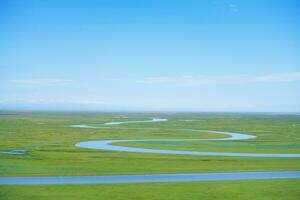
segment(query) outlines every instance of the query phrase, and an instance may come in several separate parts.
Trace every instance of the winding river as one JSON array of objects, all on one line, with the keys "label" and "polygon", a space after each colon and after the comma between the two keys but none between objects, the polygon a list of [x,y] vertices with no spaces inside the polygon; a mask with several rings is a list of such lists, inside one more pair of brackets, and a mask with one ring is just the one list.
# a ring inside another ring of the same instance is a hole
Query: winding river
[{"label": "winding river", "polygon": [[[131,183],[154,182],[175,182],[179,181],[183,182],[198,181],[211,181],[234,180],[266,179],[296,178],[300,178],[300,171],[266,171],[264,172],[236,172],[214,173],[201,173],[179,174],[152,174],[130,175],[112,175],[90,176],[53,176],[9,177],[0,177],[0,185],[12,185],[35,184],[95,184],[99,183],[103,184],[120,183]],[[280,154],[248,153],[234,152],[230,153],[226,152],[206,152],[188,151],[166,150],[151,149],[117,146],[113,143],[120,142],[143,141],[184,141],[207,140],[241,140],[252,139],[257,136],[247,134],[208,130],[178,129],[141,128],[124,128],[127,129],[132,129],[139,130],[143,129],[152,130],[186,130],[200,132],[206,132],[224,134],[230,137],[225,138],[203,139],[160,139],[126,140],[108,140],[86,141],[77,143],[76,147],[111,151],[132,152],[143,153],[166,154],[194,155],[223,156],[237,156],[260,157],[300,157],[300,154]],[[155,118],[150,120],[142,121],[112,122],[105,123],[102,127],[97,126],[81,125],[73,125],[70,127],[79,128],[112,128],[111,126],[120,124],[133,123],[158,122],[168,121],[165,119]]]},{"label": "winding river", "polygon": [[[229,136],[225,138],[199,139],[146,139],[124,140],[106,140],[86,141],[80,142],[75,144],[76,147],[94,149],[112,151],[130,152],[143,153],[166,154],[187,155],[213,156],[229,156],[252,157],[300,157],[300,154],[263,153],[253,153],[231,152],[210,152],[194,151],[172,150],[151,149],[145,148],[126,147],[124,146],[115,145],[115,143],[122,142],[135,142],[158,141],[200,141],[215,140],[213,141],[222,140],[243,140],[256,138],[256,136],[242,133],[237,133],[220,131],[208,130],[182,129],[166,129],[144,128],[126,128],[129,129],[133,129],[156,130],[180,130],[184,131],[205,132],[223,134]],[[102,125],[106,127],[101,126],[99,127],[95,126],[83,125],[73,125],[70,127],[79,128],[111,128],[111,126],[123,124],[134,123],[159,122],[163,122],[168,121],[167,119],[154,118],[150,120],[140,121],[111,122],[108,122]]]}]

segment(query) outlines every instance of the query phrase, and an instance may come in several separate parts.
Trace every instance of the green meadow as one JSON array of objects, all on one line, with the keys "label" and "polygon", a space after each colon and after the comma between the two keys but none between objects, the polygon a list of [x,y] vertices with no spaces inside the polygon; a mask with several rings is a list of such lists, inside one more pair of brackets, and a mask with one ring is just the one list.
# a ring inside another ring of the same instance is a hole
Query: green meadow
[{"label": "green meadow", "polygon": [[[254,134],[258,138],[241,141],[213,141],[155,142],[131,142],[123,145],[168,149],[172,149],[235,152],[300,153],[300,116],[294,115],[266,115],[220,114],[127,114],[129,119],[122,119],[114,118],[119,115],[115,113],[70,113],[2,113],[0,117],[0,151],[8,151],[18,149],[23,149],[29,152],[25,155],[8,155],[0,154],[0,175],[5,176],[59,175],[129,174],[164,173],[207,172],[245,171],[280,170],[300,170],[300,158],[259,158],[203,156],[167,155],[115,152],[76,148],[75,143],[81,141],[107,139],[146,139],[151,138],[156,139],[177,138],[205,138],[228,137],[223,135],[203,132],[203,133],[189,131],[167,130],[171,129],[182,128],[229,131]],[[144,120],[153,117],[169,118],[168,122],[146,123],[116,125],[112,128],[98,129],[71,128],[71,124],[87,124],[97,126],[110,121]],[[161,130],[132,130],[127,128],[161,128]],[[181,121],[190,119],[200,121]]]},{"label": "green meadow", "polygon": [[[252,134],[258,138],[241,141],[186,141],[168,142],[164,141],[115,143],[119,145],[163,149],[206,151],[275,153],[300,153],[300,115],[266,114],[236,114],[156,113],[123,113],[129,119],[117,118],[118,113],[92,113],[20,112],[1,112],[0,117],[0,151],[23,150],[29,151],[24,155],[10,155],[0,154],[0,176],[31,176],[54,175],[91,175],[177,173],[212,172],[259,171],[284,170],[300,170],[300,158],[262,158],[207,156],[164,155],[105,151],[79,148],[75,147],[76,142],[91,140],[112,139],[148,139],[213,138],[228,137],[225,135],[185,130],[171,130],[175,129],[194,129],[228,131]],[[176,183],[115,184],[107,185],[59,185],[27,186],[0,186],[0,199],[52,199],[56,198],[69,199],[93,199],[93,195],[101,195],[105,199],[206,199],[296,199],[299,195],[300,183],[298,179],[282,180],[264,180]],[[153,117],[170,119],[166,122],[145,123],[116,125],[111,128],[87,129],[69,127],[75,124],[84,124],[102,127],[104,122],[135,120],[145,120]],[[159,128],[159,130],[145,130],[141,128]],[[125,198],[124,193],[128,194]]]},{"label": "green meadow", "polygon": [[299,186],[300,184],[300,179],[280,179],[276,180],[254,180],[236,181],[200,182],[178,183],[150,183],[128,184],[109,184],[105,185],[101,184],[89,185],[56,185],[12,186],[0,186],[0,199],[15,200],[50,200],[55,199],[78,200],[108,199],[119,200],[139,200],[143,199],[152,200],[189,200],[194,199],[209,200],[213,199],[228,200],[238,199],[247,200],[299,200],[300,194]]}]

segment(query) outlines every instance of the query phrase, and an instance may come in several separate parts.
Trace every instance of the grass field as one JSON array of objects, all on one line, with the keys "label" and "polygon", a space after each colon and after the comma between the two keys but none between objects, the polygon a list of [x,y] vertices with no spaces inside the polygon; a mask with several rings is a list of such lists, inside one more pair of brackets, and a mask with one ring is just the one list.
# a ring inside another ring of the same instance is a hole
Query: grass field
[{"label": "grass field", "polygon": [[300,192],[299,187],[300,183],[300,179],[285,179],[281,180],[260,180],[209,182],[172,183],[155,183],[133,184],[119,184],[103,185],[99,184],[93,185],[69,185],[15,186],[0,186],[0,199],[15,200],[30,200],[41,199],[45,200],[50,199],[90,200],[94,199],[133,200],[139,200],[143,199],[152,200],[189,200],[194,199],[209,200],[213,199],[228,200],[236,199],[243,200],[298,200],[300,196]]},{"label": "grass field", "polygon": [[[117,119],[118,113],[1,113],[0,115],[0,151],[8,151],[18,149],[23,149],[29,152],[24,155],[8,155],[0,154],[0,176],[76,175],[129,174],[178,173],[203,172],[248,171],[281,170],[300,170],[300,158],[262,158],[167,155],[115,152],[76,148],[74,144],[80,141],[106,139],[137,139],[196,138],[208,138],[227,137],[223,135],[204,132],[200,133],[189,131],[163,130],[180,128],[214,130],[248,133],[258,137],[254,139],[241,141],[148,142],[132,142],[121,145],[167,149],[238,152],[285,153],[300,153],[300,115],[240,114],[166,114],[156,113],[140,114],[126,113],[128,119]],[[118,199],[126,199],[121,195],[128,191],[127,199],[184,199],[209,199],[213,197],[223,199],[254,199],[253,193],[256,193],[255,199],[296,199],[299,195],[300,184],[299,180],[262,180],[258,181],[239,181],[187,183],[125,184],[114,185],[38,186],[0,186],[0,199],[50,199],[62,197],[66,199],[93,199],[92,195],[101,195],[107,198]],[[83,129],[69,127],[73,124],[85,124],[99,126],[106,122],[148,119],[152,117],[169,118],[168,122],[129,124],[118,125],[110,129]],[[161,128],[162,130],[131,130],[127,128]],[[148,192],[152,190],[158,191],[154,193]],[[248,185],[252,185],[249,190]]]},{"label": "grass field", "polygon": [[[116,119],[117,114],[108,114],[76,113],[72,114],[64,113],[19,113],[11,115],[0,114],[0,151],[5,151],[17,149],[29,150],[27,155],[1,155],[0,175],[9,176],[20,175],[24,176],[35,175],[52,175],[119,174],[167,173],[186,172],[208,172],[241,171],[282,170],[295,170],[300,169],[300,158],[252,158],[230,157],[188,156],[147,154],[103,151],[77,148],[73,145],[79,141],[103,139],[169,138],[205,138],[222,137],[222,135],[216,134],[185,131],[163,130],[139,130],[115,129],[135,127],[186,128],[241,132],[256,135],[256,139],[240,141],[216,141],[178,142],[157,142],[127,143],[128,146],[137,146],[174,149],[184,149],[214,151],[249,152],[292,153],[299,153],[300,145],[300,116],[294,115],[224,115],[171,114],[127,114],[129,119]],[[68,127],[73,124],[87,124],[98,125],[110,121],[143,120],[154,116],[168,118],[169,122],[130,124],[118,125],[111,129],[82,129]],[[196,119],[201,121],[187,122],[183,119]]]}]

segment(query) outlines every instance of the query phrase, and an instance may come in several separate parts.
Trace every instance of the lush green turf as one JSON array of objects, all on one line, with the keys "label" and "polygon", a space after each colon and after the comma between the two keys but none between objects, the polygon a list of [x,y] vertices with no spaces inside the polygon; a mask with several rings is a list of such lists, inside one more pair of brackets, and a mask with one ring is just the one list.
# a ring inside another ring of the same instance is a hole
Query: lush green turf
[{"label": "lush green turf", "polygon": [[[166,155],[114,152],[75,148],[74,144],[79,141],[103,139],[122,139],[153,138],[157,139],[176,138],[209,138],[224,137],[224,135],[186,131],[166,130],[180,128],[215,130],[249,133],[257,136],[257,138],[245,141],[215,141],[181,142],[146,142],[126,143],[126,145],[158,148],[212,151],[241,152],[294,153],[299,153],[300,135],[300,116],[294,115],[265,115],[209,114],[127,114],[130,119],[117,119],[113,117],[118,114],[76,113],[17,113],[8,115],[3,113],[0,116],[0,151],[23,149],[28,150],[27,155],[6,155],[0,154],[0,176],[54,175],[115,174],[175,173],[187,172],[257,171],[266,170],[300,170],[300,158],[251,158]],[[0,186],[0,199],[100,199],[165,199],[247,199],[285,199],[300,199],[300,179],[277,180],[261,180],[206,182],[174,183],[117,184],[101,185],[59,185],[13,186]],[[162,117],[169,118],[168,122],[133,124],[119,125],[111,129],[82,129],[68,127],[73,124],[88,124],[97,126],[110,121],[142,120],[150,117]],[[160,128],[163,130],[132,130],[127,128],[142,128]],[[186,119],[195,119],[200,121],[180,121]]]},{"label": "lush green turf", "polygon": [[300,197],[300,179],[290,179],[282,180],[278,179],[276,180],[259,180],[237,181],[205,182],[175,183],[152,183],[136,184],[82,185],[52,185],[18,186],[0,186],[0,199],[14,200],[57,199],[69,199],[76,200],[101,199],[124,200],[139,200],[143,199],[152,200],[189,200],[194,199],[209,200],[213,199],[226,200],[230,200],[234,199],[245,200],[298,200]]},{"label": "lush green turf", "polygon": [[[118,114],[80,113],[19,113],[7,115],[3,113],[0,117],[0,151],[19,149],[25,149],[29,151],[27,155],[0,155],[0,175],[7,176],[21,175],[25,176],[34,175],[73,175],[96,174],[133,174],[156,173],[203,172],[246,171],[277,170],[300,170],[300,158],[251,158],[229,157],[191,156],[149,154],[114,152],[75,148],[74,144],[79,141],[103,139],[169,138],[202,138],[223,137],[220,135],[187,131],[161,130],[135,130],[125,129],[135,127],[144,128],[149,127],[167,129],[186,128],[197,129],[218,130],[249,133],[259,136],[255,139],[244,141],[209,141],[196,142],[146,143],[126,144],[131,145],[154,146],[158,148],[183,149],[218,151],[247,152],[299,153],[300,123],[300,116],[294,115],[259,115],[225,114],[160,114],[156,113],[150,114],[127,114],[129,119],[117,119],[113,117]],[[119,125],[111,129],[82,129],[68,127],[72,124],[83,124],[98,125],[109,121],[143,120],[151,117],[163,117],[168,118],[169,122],[130,124]],[[201,121],[186,122],[181,119],[196,119]]]}]

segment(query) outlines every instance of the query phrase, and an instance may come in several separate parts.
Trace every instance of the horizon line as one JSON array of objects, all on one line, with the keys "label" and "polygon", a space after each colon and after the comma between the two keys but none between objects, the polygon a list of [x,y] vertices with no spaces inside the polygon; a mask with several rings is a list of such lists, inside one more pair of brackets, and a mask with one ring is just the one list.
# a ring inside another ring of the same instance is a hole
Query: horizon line
[{"label": "horizon line", "polygon": [[233,114],[285,114],[300,115],[299,111],[294,112],[290,111],[213,111],[195,110],[196,111],[189,110],[131,110],[122,109],[118,110],[101,110],[97,109],[93,110],[79,110],[73,109],[75,110],[67,109],[48,110],[46,109],[0,109],[0,116],[2,112],[22,112],[31,113],[46,112],[53,113],[57,112],[82,113],[213,113],[218,114],[216,113]]}]

